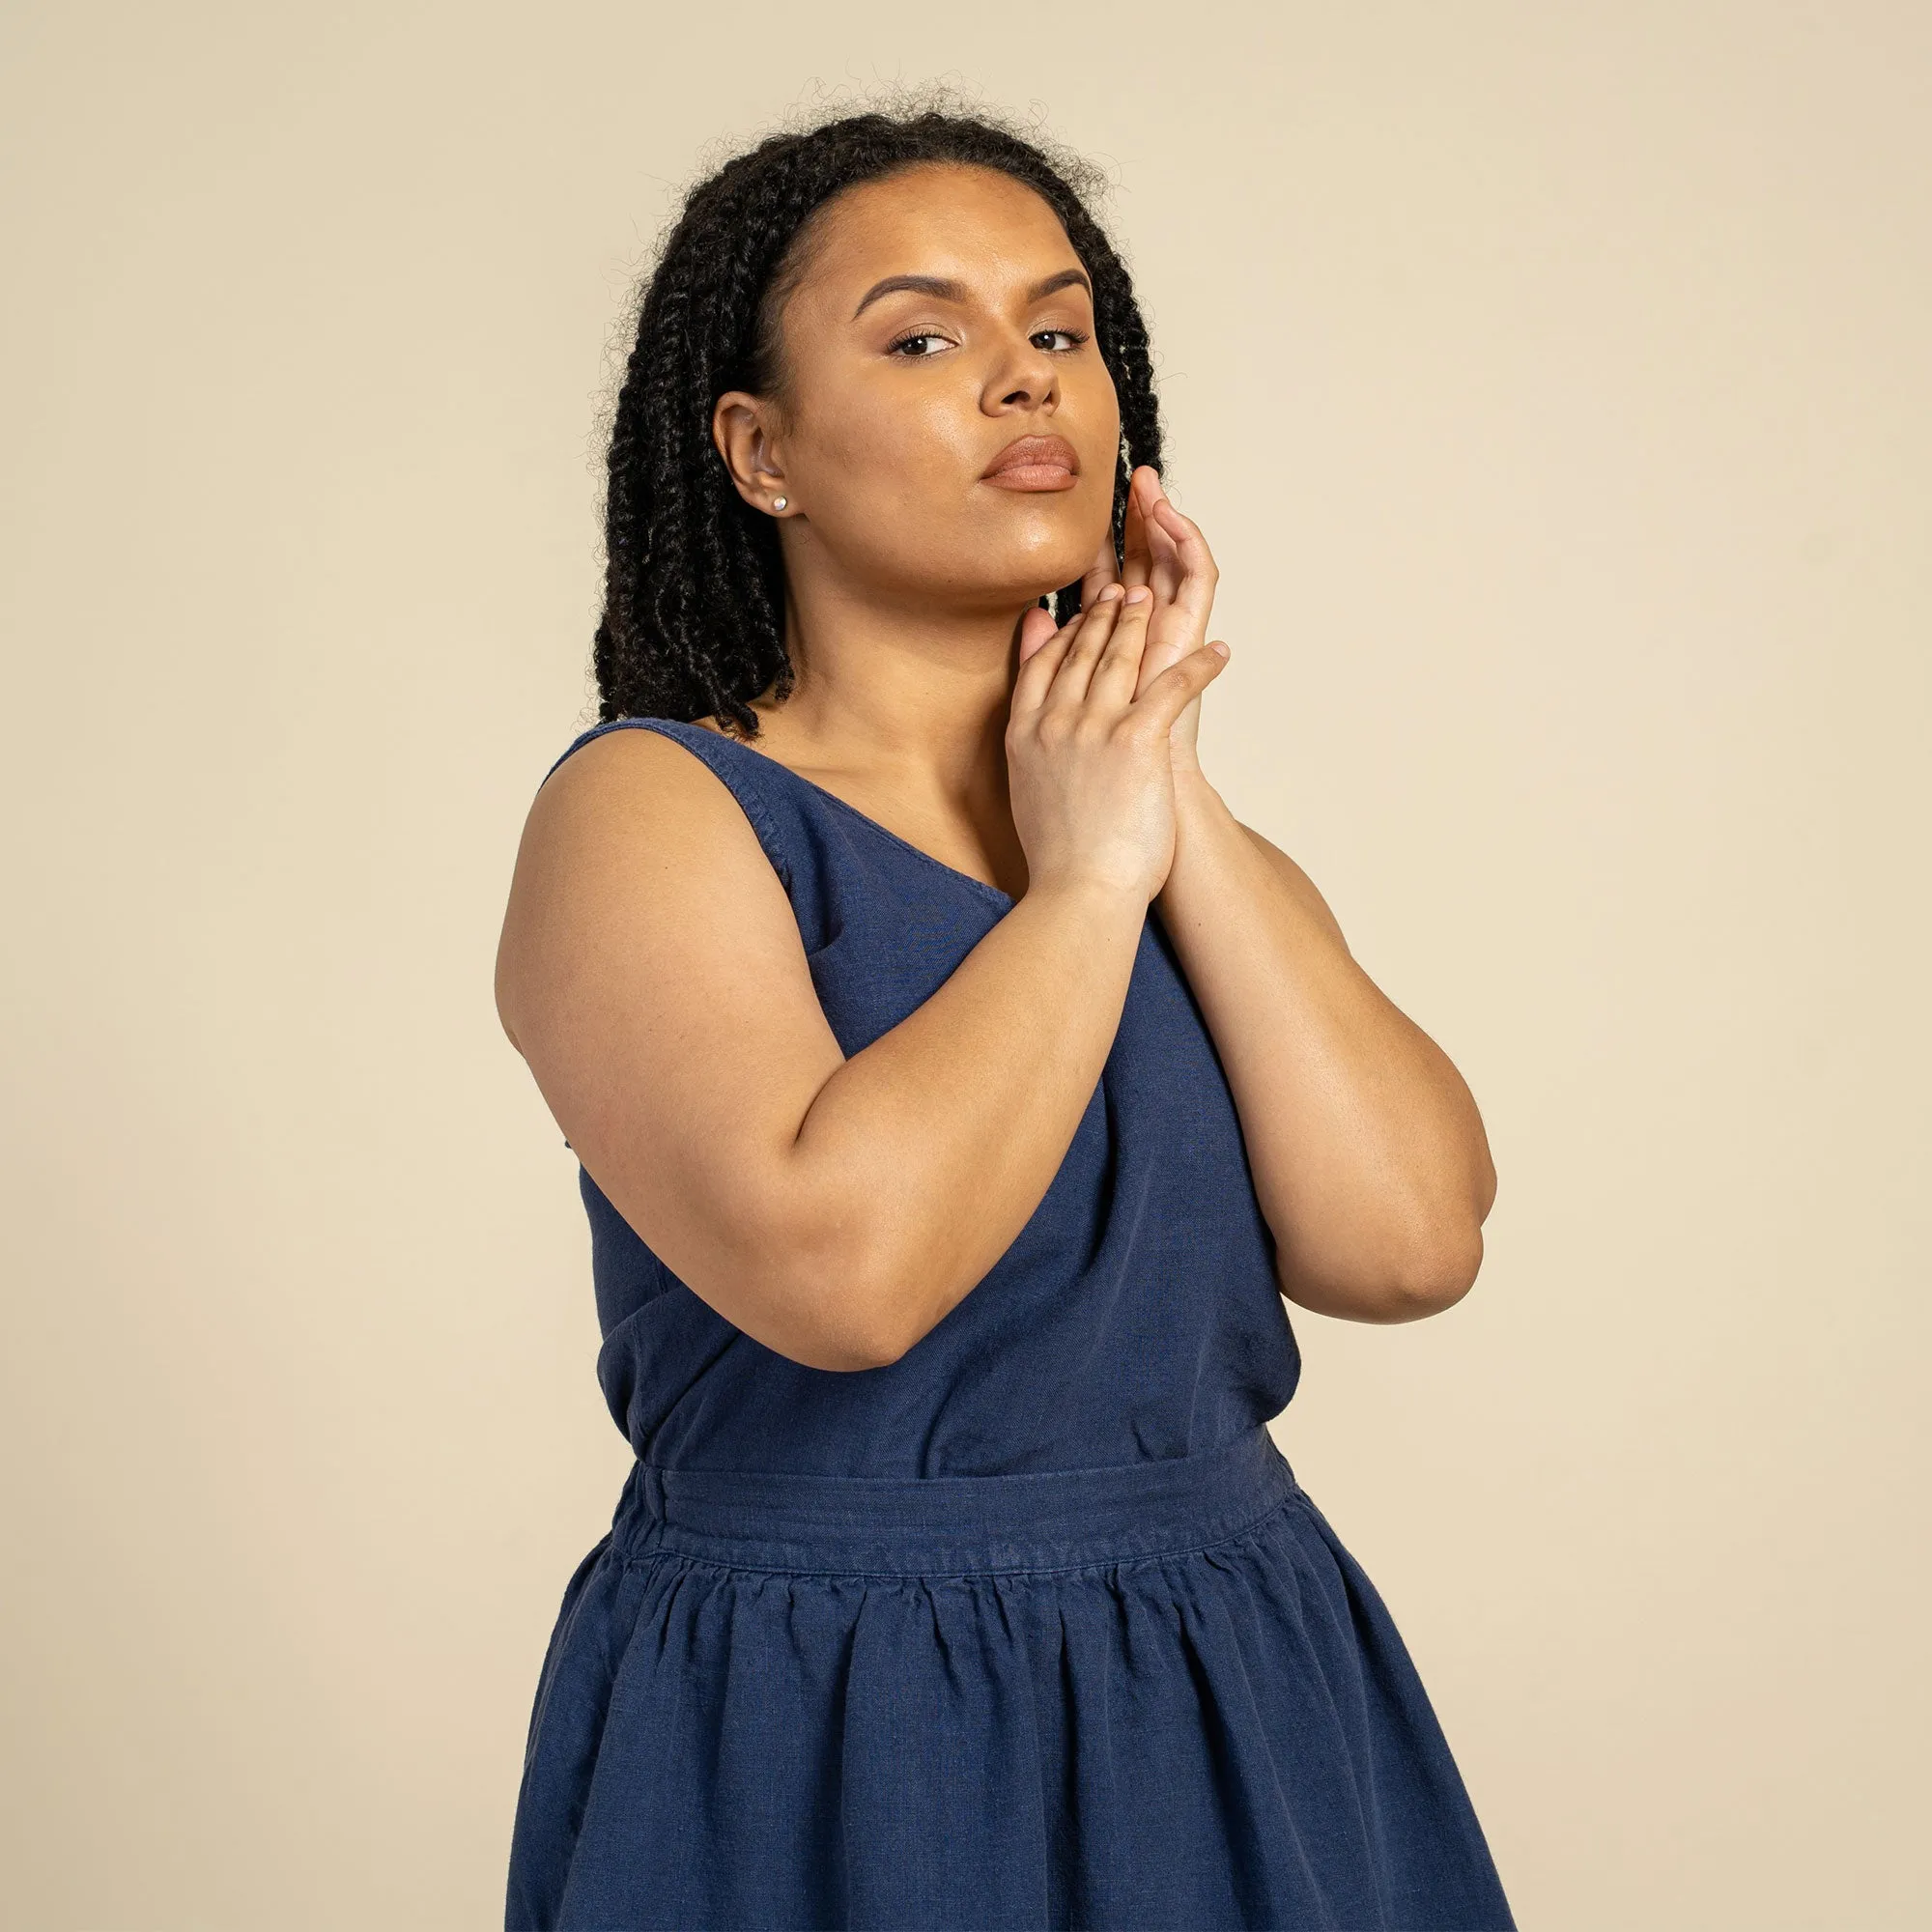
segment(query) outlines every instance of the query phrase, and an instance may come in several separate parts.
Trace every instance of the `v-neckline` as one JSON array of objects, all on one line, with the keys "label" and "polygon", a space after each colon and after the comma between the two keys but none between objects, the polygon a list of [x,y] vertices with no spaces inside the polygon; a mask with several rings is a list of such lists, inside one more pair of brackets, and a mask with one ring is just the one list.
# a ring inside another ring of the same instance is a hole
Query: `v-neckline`
[{"label": "v-neckline", "polygon": [[996,886],[943,862],[823,786],[749,743],[696,724],[690,727],[711,738],[732,746],[782,773],[908,854],[923,862],[927,867],[990,897],[1002,907],[1010,910],[1018,901]]}]

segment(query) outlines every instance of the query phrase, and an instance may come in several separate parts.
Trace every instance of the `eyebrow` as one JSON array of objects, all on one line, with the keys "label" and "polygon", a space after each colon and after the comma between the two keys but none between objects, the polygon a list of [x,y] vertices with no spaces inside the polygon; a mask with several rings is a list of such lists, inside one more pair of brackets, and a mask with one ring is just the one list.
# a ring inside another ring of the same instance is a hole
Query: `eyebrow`
[{"label": "eyebrow", "polygon": [[[961,283],[946,278],[915,274],[903,274],[885,278],[874,284],[863,297],[854,312],[854,320],[871,303],[887,295],[901,292],[920,293],[950,301],[959,301],[965,299],[966,290]],[[1032,287],[1027,293],[1028,302],[1037,301],[1064,288],[1076,285],[1086,290],[1092,298],[1092,283],[1084,270],[1075,268],[1059,271]]]}]

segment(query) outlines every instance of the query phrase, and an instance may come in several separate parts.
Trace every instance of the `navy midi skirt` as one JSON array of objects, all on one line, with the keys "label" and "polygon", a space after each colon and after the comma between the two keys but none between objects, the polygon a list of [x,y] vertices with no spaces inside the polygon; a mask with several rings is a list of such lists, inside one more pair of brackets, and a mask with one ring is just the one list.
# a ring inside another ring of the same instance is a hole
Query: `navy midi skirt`
[{"label": "navy midi skirt", "polygon": [[[1151,916],[1104,1074],[1046,1198],[993,1271],[895,1363],[841,1375],[789,1361],[734,1328],[668,1270],[581,1168],[603,1344],[596,1367],[606,1402],[636,1454],[609,1530],[570,1577],[537,1681],[510,1850],[506,1932],[1027,1929],[1508,1932],[1513,1920],[1470,1802],[1413,1664],[1379,1596],[1293,1477],[1267,1426],[1292,1397],[1300,1366],[1226,1079],[1175,955]],[[843,1051],[854,1054],[930,997],[1013,901],[931,858],[754,749],[696,725],[633,719],[595,727],[656,729],[702,759],[743,807],[790,896],[817,993]]]},{"label": "navy midi skirt", "polygon": [[1377,1592],[1302,1490],[1264,1428],[1223,1451],[1065,1473],[914,1479],[688,1473],[638,1464],[611,1531],[572,1577],[537,1692],[525,1784],[570,1799],[519,1812],[512,1931],[637,1928],[1507,1928],[1512,1922],[1463,1786],[1407,1654]]}]

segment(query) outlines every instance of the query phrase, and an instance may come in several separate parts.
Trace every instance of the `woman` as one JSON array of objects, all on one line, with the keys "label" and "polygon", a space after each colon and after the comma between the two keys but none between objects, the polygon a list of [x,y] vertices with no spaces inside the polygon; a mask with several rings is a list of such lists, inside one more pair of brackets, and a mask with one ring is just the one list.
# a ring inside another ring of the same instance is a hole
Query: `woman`
[{"label": "woman", "polygon": [[1508,1927],[1510,1915],[1461,1779],[1388,1613],[1270,1441],[1299,1367],[1284,1303],[1382,1322],[1435,1313],[1472,1285],[1494,1181],[1477,1111],[1453,1066],[1354,965],[1321,898],[1293,861],[1235,821],[1196,762],[1198,700],[1227,657],[1206,635],[1216,571],[1201,532],[1164,497],[1146,339],[1125,270],[1076,192],[1079,170],[978,119],[863,115],[764,142],[692,193],[649,284],[610,444],[607,611],[595,643],[602,714],[546,775],[520,848],[497,971],[501,1018],[580,1160],[604,1342],[599,1379],[638,1457],[607,1535],[571,1577],[536,1692],[511,1856],[509,1927]]}]

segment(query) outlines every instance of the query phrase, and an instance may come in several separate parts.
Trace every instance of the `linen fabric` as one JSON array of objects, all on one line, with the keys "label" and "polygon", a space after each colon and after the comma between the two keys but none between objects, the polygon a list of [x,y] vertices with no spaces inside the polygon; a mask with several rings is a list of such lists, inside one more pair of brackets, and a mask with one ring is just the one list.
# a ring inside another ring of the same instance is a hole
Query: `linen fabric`
[{"label": "linen fabric", "polygon": [[[654,1257],[580,1163],[601,1331],[599,1384],[636,1457],[610,1527],[570,1577],[538,1678],[510,1849],[505,1932],[658,1928],[1408,1928],[1410,1932],[1498,1932],[1514,1923],[1474,1810],[1411,1661],[1376,1589],[1298,1484],[1266,1427],[1293,1396],[1300,1365],[1225,1074],[1169,941],[1150,913],[1113,1048],[1062,1167],[1025,1230],[977,1287],[896,1363],[852,1374],[811,1370],[761,1346],[709,1308]],[[627,718],[583,731],[550,769],[611,729],[651,728],[701,758],[741,806],[790,897],[817,993],[842,1051],[855,1054],[927,1000],[1014,901],[936,860],[753,747],[692,724]]]}]

